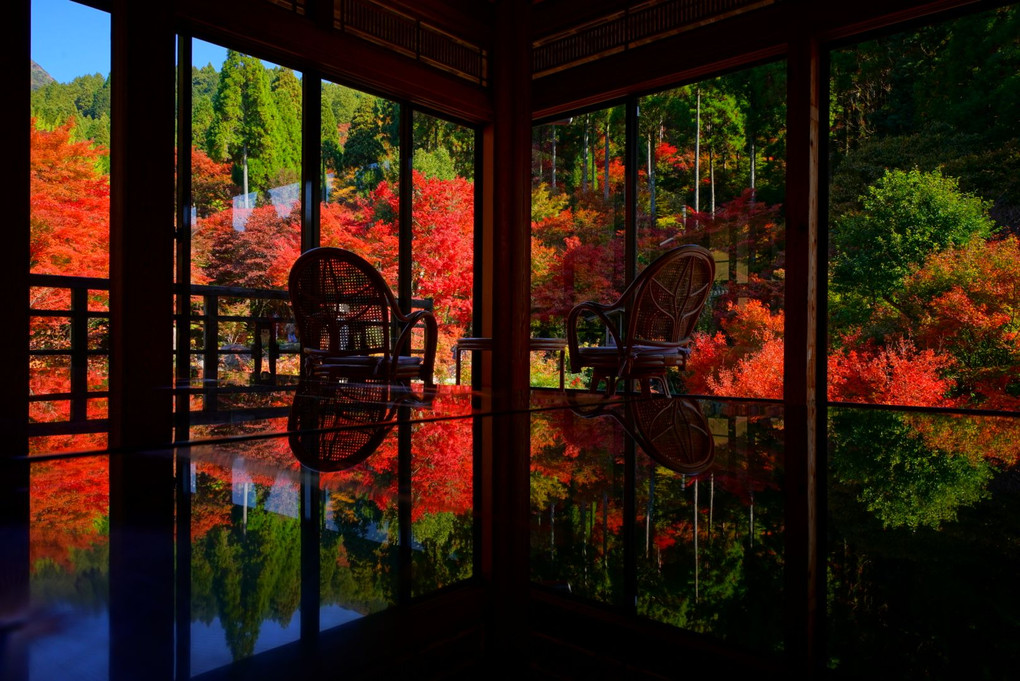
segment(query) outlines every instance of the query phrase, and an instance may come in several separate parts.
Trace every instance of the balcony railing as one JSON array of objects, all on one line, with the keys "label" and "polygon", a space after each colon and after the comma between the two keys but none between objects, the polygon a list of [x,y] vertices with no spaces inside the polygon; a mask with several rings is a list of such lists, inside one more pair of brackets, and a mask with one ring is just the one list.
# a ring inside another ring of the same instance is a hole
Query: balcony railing
[{"label": "balcony railing", "polygon": [[[104,418],[89,418],[88,405],[90,400],[101,400],[109,397],[103,380],[99,389],[90,389],[88,371],[90,358],[109,358],[108,333],[110,315],[108,305],[97,305],[100,309],[90,309],[89,300],[90,292],[108,298],[109,284],[108,279],[34,274],[29,276],[33,301],[42,298],[45,290],[53,291],[51,306],[43,308],[30,307],[32,335],[29,352],[34,374],[41,371],[46,358],[58,367],[63,364],[69,368],[69,379],[55,381],[65,391],[51,392],[30,388],[29,403],[69,403],[68,419],[62,421],[30,423],[30,435],[62,435],[101,432],[108,428],[108,420]],[[67,320],[59,325],[62,329],[61,333],[52,334],[42,331],[48,320]],[[93,332],[94,342],[90,343],[90,328]]]},{"label": "balcony railing", "polygon": [[[276,415],[285,407],[246,407],[237,403],[236,396],[294,390],[296,386],[300,352],[286,291],[219,286],[193,285],[188,290],[190,313],[183,319],[177,316],[177,324],[187,324],[186,343],[175,344],[176,377],[177,409],[177,428]],[[108,398],[105,376],[94,377],[90,387],[89,364],[98,360],[109,366],[109,304],[94,302],[97,297],[108,300],[110,286],[107,279],[68,276],[31,274],[29,280],[34,299],[47,289],[55,302],[46,307],[29,307],[33,332],[29,353],[37,372],[42,370],[47,358],[59,366],[68,366],[70,379],[56,381],[64,390],[57,392],[35,392],[28,397],[31,402],[69,403],[65,420],[33,421],[29,427],[31,437],[104,432],[110,427],[107,418],[89,414],[88,403]],[[64,320],[47,334],[39,333],[47,319]],[[412,300],[411,306],[417,309],[432,309],[432,299]],[[291,372],[279,371],[289,356]]]}]

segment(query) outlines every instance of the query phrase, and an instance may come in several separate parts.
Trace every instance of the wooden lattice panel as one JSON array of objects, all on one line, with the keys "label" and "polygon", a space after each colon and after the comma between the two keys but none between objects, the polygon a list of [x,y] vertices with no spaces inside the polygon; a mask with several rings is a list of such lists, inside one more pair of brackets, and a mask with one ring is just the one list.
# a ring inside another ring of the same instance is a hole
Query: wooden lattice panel
[{"label": "wooden lattice panel", "polygon": [[533,73],[537,77],[600,58],[732,16],[775,3],[777,0],[653,0],[634,4],[612,14],[537,40],[533,43],[532,58]]}]

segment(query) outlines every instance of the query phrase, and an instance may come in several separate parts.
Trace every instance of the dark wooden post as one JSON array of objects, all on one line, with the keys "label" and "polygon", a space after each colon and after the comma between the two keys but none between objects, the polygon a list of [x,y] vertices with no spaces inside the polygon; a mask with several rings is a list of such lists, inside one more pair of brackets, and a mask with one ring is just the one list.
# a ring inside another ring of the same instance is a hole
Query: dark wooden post
[{"label": "dark wooden post", "polygon": [[[16,74],[20,65],[22,75],[8,92],[4,107],[0,107],[0,121],[7,132],[5,157],[12,172],[5,182],[8,195],[7,215],[14,227],[5,231],[4,246],[0,251],[0,275],[5,295],[10,302],[5,313],[6,331],[0,335],[0,350],[5,362],[4,379],[0,384],[0,430],[3,434],[4,446],[0,458],[0,587],[4,591],[5,606],[15,612],[28,608],[30,600],[30,481],[29,464],[22,458],[28,450],[29,318],[30,170],[30,4],[30,0],[14,0],[5,9],[4,39],[0,43],[0,53]],[[16,650],[9,646],[0,648],[0,677],[18,681],[29,678],[27,646]]]},{"label": "dark wooden post", "polygon": [[[301,236],[302,252],[320,246],[320,208],[324,178],[321,153],[321,79],[317,70],[307,70],[303,73],[302,84],[302,228]],[[316,1],[311,9],[320,14],[326,3]]]},{"label": "dark wooden post", "polygon": [[530,159],[531,153],[530,4],[510,0],[498,0],[495,13],[498,27],[493,54],[494,123],[492,127],[493,161],[491,178],[486,178],[486,190],[491,191],[493,248],[491,301],[492,311],[492,387],[495,410],[506,415],[495,417],[493,424],[492,474],[492,581],[494,592],[491,626],[495,668],[519,671],[526,662],[528,571],[529,466],[530,436],[528,415],[519,412],[529,401],[530,269]]},{"label": "dark wooden post", "polygon": [[114,0],[112,7],[111,226],[110,278],[111,284],[110,445],[130,451],[110,458],[110,583],[111,679],[172,679],[174,671],[174,487],[173,460],[169,454],[131,451],[168,445],[172,439],[173,321],[175,52],[172,3],[155,6],[126,0]]},{"label": "dark wooden post", "polygon": [[192,198],[191,151],[193,144],[191,112],[192,108],[192,42],[189,36],[179,36],[177,40],[179,67],[177,77],[177,136],[179,151],[176,156],[177,189],[176,224],[176,239],[177,257],[175,265],[176,285],[175,311],[177,320],[175,332],[176,358],[174,382],[178,391],[175,395],[174,438],[180,442],[190,438],[190,392],[182,389],[191,387],[191,268]]},{"label": "dark wooden post", "polygon": [[[6,182],[12,199],[8,208],[14,227],[7,231],[0,255],[3,289],[12,302],[6,313],[8,332],[0,334],[0,348],[5,359],[5,379],[0,387],[0,432],[4,433],[4,451],[0,455],[0,579],[6,594],[7,605],[16,609],[28,606],[30,599],[29,519],[30,515],[29,464],[16,458],[27,454],[28,443],[29,321],[28,309],[29,291],[28,281],[30,228],[30,82],[28,68],[30,57],[30,0],[14,0],[6,9],[4,39],[0,44],[4,62],[25,68],[19,87],[17,79],[0,114],[4,129],[12,132],[7,137],[9,167],[15,170]],[[28,678],[28,650],[7,650],[6,659],[0,661],[0,676],[17,681]]]},{"label": "dark wooden post", "polygon": [[[30,172],[30,79],[28,66],[30,59],[30,0],[14,0],[5,10],[4,38],[0,43],[0,53],[16,74],[20,65],[22,76],[16,79],[0,112],[3,129],[8,131],[6,155],[8,165],[13,171],[5,183],[10,200],[7,207],[11,228],[5,232],[4,246],[0,251],[0,275],[5,295],[10,302],[5,314],[7,332],[0,334],[0,351],[5,360],[4,379],[0,384],[0,430],[3,434],[4,446],[0,458],[0,585],[8,612],[27,611],[30,601],[30,466],[24,458],[28,451],[29,316]],[[0,646],[0,677],[14,681],[26,681],[29,677],[29,647]]]},{"label": "dark wooden post", "polygon": [[817,632],[824,603],[820,601],[822,550],[819,534],[819,493],[818,466],[824,429],[818,423],[820,402],[824,411],[824,377],[819,368],[824,368],[824,323],[819,318],[819,228],[822,134],[821,118],[825,77],[821,47],[804,24],[795,23],[791,31],[788,60],[787,139],[787,256],[784,385],[786,452],[786,593],[789,657],[794,665],[803,665],[805,673],[815,669],[819,658]]},{"label": "dark wooden post", "polygon": [[7,215],[13,228],[5,231],[4,246],[0,251],[0,270],[5,298],[10,302],[5,311],[5,332],[0,335],[0,350],[4,359],[4,379],[0,384],[0,431],[4,433],[4,452],[1,457],[27,454],[29,358],[29,302],[30,182],[30,76],[27,66],[30,60],[30,0],[15,0],[5,10],[5,31],[0,50],[4,63],[25,65],[25,70],[8,93],[2,112],[3,129],[7,131],[5,157],[12,173],[5,182],[6,192],[11,199],[7,207]]}]

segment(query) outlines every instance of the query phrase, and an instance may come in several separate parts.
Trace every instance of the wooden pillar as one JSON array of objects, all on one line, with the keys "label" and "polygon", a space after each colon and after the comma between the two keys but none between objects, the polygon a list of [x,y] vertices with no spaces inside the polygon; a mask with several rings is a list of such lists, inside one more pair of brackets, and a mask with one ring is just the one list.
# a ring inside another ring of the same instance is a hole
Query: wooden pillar
[{"label": "wooden pillar", "polygon": [[401,103],[399,107],[399,151],[398,240],[398,266],[397,297],[403,314],[409,314],[411,310],[412,287],[413,211],[413,163],[414,157],[413,134],[413,109],[408,103]]},{"label": "wooden pillar", "polygon": [[0,277],[5,297],[9,302],[5,311],[5,332],[0,335],[0,350],[4,359],[4,379],[0,384],[0,430],[4,435],[3,457],[27,455],[29,331],[28,303],[29,299],[30,185],[30,101],[31,83],[28,65],[30,60],[30,0],[14,0],[5,10],[5,27],[0,49],[4,63],[11,64],[15,75],[22,66],[22,75],[8,91],[0,118],[6,134],[5,157],[12,172],[5,181],[5,194],[10,197],[6,210],[8,221],[14,227],[5,231],[3,247],[0,251]]},{"label": "wooden pillar", "polygon": [[824,411],[824,321],[820,319],[819,220],[822,192],[822,138],[821,111],[826,76],[819,42],[802,24],[792,27],[788,60],[787,141],[787,219],[785,357],[784,395],[786,426],[786,592],[789,659],[806,673],[816,670],[819,659],[818,633],[824,602],[820,593],[825,575],[820,569],[824,558],[819,533],[819,459],[822,455],[824,428],[819,428],[820,408]]},{"label": "wooden pillar", "polygon": [[[8,167],[14,171],[5,182],[10,200],[7,209],[12,228],[6,231],[0,255],[0,276],[9,304],[5,315],[7,332],[0,334],[0,350],[5,358],[4,379],[0,384],[0,430],[3,434],[4,446],[0,458],[0,589],[4,590],[5,607],[12,612],[27,611],[30,599],[29,521],[30,517],[29,466],[22,458],[28,450],[29,314],[30,170],[30,0],[13,0],[5,10],[4,38],[0,43],[3,62],[13,65],[14,74],[22,70],[0,111],[3,129],[7,131],[6,155]],[[0,677],[20,681],[29,677],[27,648],[9,646],[0,655]]]},{"label": "wooden pillar", "polygon": [[[3,129],[8,131],[6,149],[7,164],[13,171],[5,183],[10,200],[7,207],[11,228],[5,231],[4,247],[0,249],[0,275],[5,295],[10,302],[6,312],[6,332],[0,335],[0,349],[4,358],[4,379],[0,384],[0,424],[4,445],[0,454],[0,582],[6,614],[28,612],[30,600],[30,466],[24,458],[28,450],[29,317],[30,167],[30,0],[13,0],[5,10],[4,40],[0,41],[0,53],[16,74],[22,68],[0,111]],[[29,652],[27,646],[15,644],[14,632],[0,649],[0,678],[22,681],[29,678]]]},{"label": "wooden pillar", "polygon": [[172,358],[174,243],[174,95],[175,61],[171,6],[164,5],[148,19],[138,8],[138,3],[114,2],[112,31],[111,200],[110,268],[111,290],[110,442],[112,447],[135,447],[170,443],[172,426]]},{"label": "wooden pillar", "polygon": [[[322,165],[321,142],[321,77],[317,70],[312,69],[303,71],[302,84],[302,203],[301,248],[302,252],[320,246],[320,215],[325,171]],[[323,3],[317,3],[313,6],[318,9]]]},{"label": "wooden pillar", "polygon": [[174,671],[174,464],[169,452],[154,452],[153,448],[169,444],[172,437],[172,383],[174,204],[175,41],[173,27],[173,2],[152,5],[128,0],[114,0],[112,7],[111,224],[110,278],[111,282],[110,446],[128,450],[110,460],[110,585],[111,679],[172,679]]},{"label": "wooden pillar", "polygon": [[[177,74],[177,143],[181,151],[176,156],[177,197],[176,214],[176,247],[175,280],[179,291],[191,291],[192,211],[194,206],[192,196],[191,150],[193,146],[192,123],[192,39],[187,36],[177,36],[178,63],[182,65]],[[178,389],[191,386],[191,296],[178,296],[175,300],[175,311],[180,322],[175,329],[176,362],[174,380]],[[191,395],[182,389],[175,397],[174,437],[176,441],[190,440],[190,423]]]},{"label": "wooden pillar", "polygon": [[492,388],[495,411],[504,415],[494,418],[492,461],[492,563],[493,607],[491,615],[493,665],[500,669],[522,671],[527,659],[524,649],[527,638],[528,548],[530,428],[528,415],[519,413],[529,401],[530,269],[530,163],[531,149],[530,4],[514,0],[498,0],[495,13],[498,28],[493,53],[493,79],[494,122],[492,128],[493,164],[485,185],[492,197],[492,224],[493,245],[491,302],[486,303],[492,313]]}]

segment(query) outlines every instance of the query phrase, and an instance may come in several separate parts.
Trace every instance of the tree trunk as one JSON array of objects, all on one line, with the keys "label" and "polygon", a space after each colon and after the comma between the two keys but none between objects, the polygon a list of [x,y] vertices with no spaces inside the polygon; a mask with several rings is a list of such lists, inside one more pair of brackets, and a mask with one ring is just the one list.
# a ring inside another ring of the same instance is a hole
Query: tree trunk
[{"label": "tree trunk", "polygon": [[709,538],[711,538],[713,529],[714,507],[714,495],[715,491],[714,478],[714,472],[710,476],[710,500],[709,523]]},{"label": "tree trunk", "polygon": [[696,92],[696,136],[695,147],[694,170],[694,208],[695,212],[700,212],[700,152],[701,130],[701,97],[700,88]]},{"label": "tree trunk", "polygon": [[754,545],[754,497],[752,492],[750,496],[749,521],[749,545],[752,546]]},{"label": "tree trunk", "polygon": [[610,115],[607,113],[605,132],[605,158],[604,163],[605,167],[604,172],[604,185],[603,189],[604,199],[607,204],[609,200],[610,170]]},{"label": "tree trunk", "polygon": [[550,505],[550,557],[555,560],[555,502]]},{"label": "tree trunk", "polygon": [[608,565],[608,536],[609,532],[608,525],[608,493],[603,491],[602,506],[602,528],[603,546],[602,544],[603,563],[604,567]]},{"label": "tree trunk", "polygon": [[250,209],[249,185],[248,178],[248,160],[247,143],[243,147],[243,166],[242,170],[243,174],[243,189],[245,208]]},{"label": "tree trunk", "polygon": [[589,143],[590,115],[585,113],[584,125],[582,157],[583,161],[582,166],[582,191],[587,193],[588,187]]},{"label": "tree trunk", "polygon": [[656,221],[656,189],[655,176],[654,157],[652,147],[652,133],[649,131],[648,140],[648,172],[649,194],[649,204],[650,226],[654,228]]},{"label": "tree trunk", "polygon": [[550,126],[551,132],[551,146],[552,144],[551,153],[551,188],[555,191],[557,184],[557,168],[556,145],[557,141],[556,126]]},{"label": "tree trunk", "polygon": [[716,206],[716,198],[714,172],[715,168],[714,163],[714,148],[710,146],[709,149],[709,160],[710,182],[710,214],[714,217]]},{"label": "tree trunk", "polygon": [[649,468],[648,499],[646,507],[646,538],[645,557],[648,558],[650,551],[652,532],[652,517],[654,509],[655,479],[655,468],[653,464]]},{"label": "tree trunk", "polygon": [[750,188],[752,191],[752,198],[756,187],[756,146],[753,138],[751,138],[749,146],[750,160]]},{"label": "tree trunk", "polygon": [[699,601],[699,555],[698,532],[698,479],[694,480],[694,516],[693,520],[694,526],[694,556],[695,562],[694,566],[695,578],[695,601]]}]

